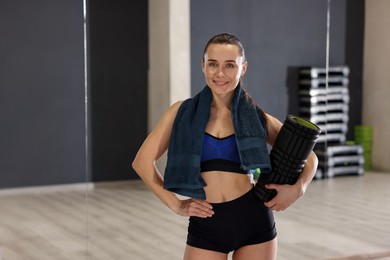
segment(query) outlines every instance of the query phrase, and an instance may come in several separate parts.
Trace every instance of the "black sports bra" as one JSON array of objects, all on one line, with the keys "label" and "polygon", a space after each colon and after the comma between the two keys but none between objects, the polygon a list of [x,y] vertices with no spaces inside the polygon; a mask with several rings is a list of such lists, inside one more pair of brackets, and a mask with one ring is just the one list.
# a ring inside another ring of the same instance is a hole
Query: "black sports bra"
[{"label": "black sports bra", "polygon": [[201,172],[214,171],[223,171],[241,173],[246,174],[247,172],[243,170],[240,166],[241,164],[235,136],[234,134],[223,138],[220,138],[213,136],[206,132],[204,135],[203,140],[202,152],[201,161]]}]

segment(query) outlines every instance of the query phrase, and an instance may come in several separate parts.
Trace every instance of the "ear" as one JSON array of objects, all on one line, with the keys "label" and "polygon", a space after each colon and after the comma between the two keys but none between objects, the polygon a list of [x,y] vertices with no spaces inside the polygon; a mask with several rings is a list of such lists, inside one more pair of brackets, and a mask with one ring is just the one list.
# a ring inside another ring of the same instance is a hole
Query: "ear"
[{"label": "ear", "polygon": [[201,68],[203,73],[205,73],[205,63],[203,58],[201,61]]},{"label": "ear", "polygon": [[246,60],[242,66],[241,77],[246,73],[247,68],[248,64]]}]

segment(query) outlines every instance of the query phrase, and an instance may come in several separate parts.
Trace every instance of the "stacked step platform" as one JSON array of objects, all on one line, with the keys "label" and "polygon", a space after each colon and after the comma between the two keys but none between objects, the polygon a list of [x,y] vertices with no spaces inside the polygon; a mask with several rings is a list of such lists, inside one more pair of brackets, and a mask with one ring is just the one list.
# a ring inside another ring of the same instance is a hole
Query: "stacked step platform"
[{"label": "stacked step platform", "polygon": [[326,68],[314,67],[303,67],[299,69],[299,115],[320,127],[322,131],[317,141],[314,151],[319,159],[319,166],[315,178],[324,178],[333,177],[339,175],[360,175],[364,173],[364,163],[363,148],[359,145],[346,145],[346,136],[348,129],[349,113],[349,99],[350,99],[348,87],[349,81],[349,68],[345,66],[328,67],[328,84],[326,84]]}]

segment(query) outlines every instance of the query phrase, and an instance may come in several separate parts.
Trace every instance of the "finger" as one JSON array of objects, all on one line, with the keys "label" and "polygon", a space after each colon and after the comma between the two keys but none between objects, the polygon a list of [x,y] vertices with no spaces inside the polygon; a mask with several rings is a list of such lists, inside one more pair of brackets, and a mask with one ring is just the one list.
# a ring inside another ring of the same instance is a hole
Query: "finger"
[{"label": "finger", "polygon": [[268,189],[273,189],[278,191],[279,185],[275,184],[267,184],[264,186]]},{"label": "finger", "polygon": [[200,208],[196,207],[190,207],[188,211],[189,212],[189,216],[195,216],[205,218],[210,217],[214,214],[212,213],[211,213]]},{"label": "finger", "polygon": [[190,204],[190,208],[195,212],[203,215],[212,216],[214,213],[213,209],[212,211],[212,206],[208,203],[202,203],[202,201],[196,200],[192,200]]},{"label": "finger", "polygon": [[202,218],[205,218],[212,217],[212,214],[210,214],[204,211],[193,209],[189,215],[190,216],[194,216]]},{"label": "finger", "polygon": [[204,200],[194,199],[193,197],[192,201],[196,202],[208,208],[212,209],[212,205],[206,201]]},{"label": "finger", "polygon": [[264,203],[265,206],[269,208],[271,208],[275,207],[277,203],[276,204],[275,198],[269,201]]},{"label": "finger", "polygon": [[193,199],[193,202],[195,206],[205,211],[210,213],[214,213],[212,209],[213,208],[211,204],[203,200]]}]

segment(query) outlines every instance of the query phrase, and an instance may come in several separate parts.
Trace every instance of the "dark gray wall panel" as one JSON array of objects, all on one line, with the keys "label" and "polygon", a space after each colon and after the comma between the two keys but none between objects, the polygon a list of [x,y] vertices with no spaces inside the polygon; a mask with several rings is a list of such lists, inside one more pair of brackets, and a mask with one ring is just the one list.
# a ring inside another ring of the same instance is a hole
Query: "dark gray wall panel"
[{"label": "dark gray wall panel", "polygon": [[57,0],[38,0],[34,1],[16,0],[3,0],[0,4],[0,109],[0,188],[9,187],[81,182],[85,181],[85,157],[84,98],[84,66],[83,43],[83,22],[82,1],[78,0],[61,1]]},{"label": "dark gray wall panel", "polygon": [[350,67],[350,74],[349,78],[350,82],[349,87],[350,93],[349,130],[347,136],[350,140],[354,140],[354,126],[362,124],[362,99],[363,89],[362,85],[363,65],[364,37],[364,27],[365,5],[365,0],[348,0],[347,3],[346,26],[346,40],[345,63]]},{"label": "dark gray wall panel", "polygon": [[92,181],[102,181],[138,178],[131,166],[131,162],[147,133],[147,76],[148,52],[147,1],[107,1],[97,0],[88,2],[88,52],[89,60],[88,65],[89,77],[90,154],[91,162],[90,175]]}]

